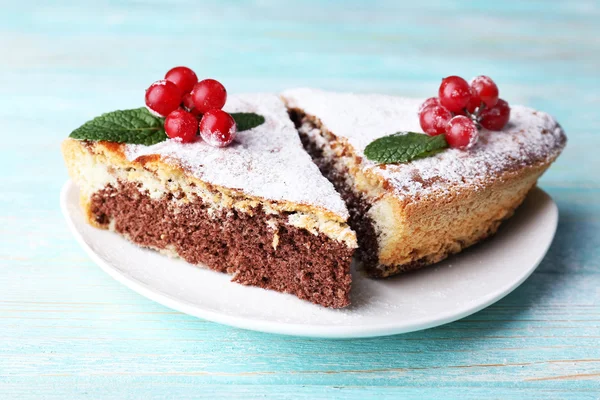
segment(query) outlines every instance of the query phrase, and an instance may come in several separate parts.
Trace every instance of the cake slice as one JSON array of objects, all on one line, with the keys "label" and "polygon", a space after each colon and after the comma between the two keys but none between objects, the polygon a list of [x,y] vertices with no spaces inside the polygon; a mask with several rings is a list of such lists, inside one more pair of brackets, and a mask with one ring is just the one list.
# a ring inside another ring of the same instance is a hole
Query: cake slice
[{"label": "cake slice", "polygon": [[566,137],[557,122],[548,114],[520,106],[512,107],[510,122],[502,131],[481,131],[478,143],[469,150],[448,149],[436,155],[401,164],[378,165],[365,158],[363,151],[374,139],[402,131],[422,132],[417,115],[421,100],[379,95],[362,95],[305,89],[295,89],[282,93],[306,148],[322,171],[343,195],[350,212],[350,226],[357,232],[359,245],[357,254],[370,276],[385,277],[435,263],[495,233],[502,221],[511,216],[541,175],[558,156],[566,143]]},{"label": "cake slice", "polygon": [[351,282],[350,263],[357,243],[355,233],[347,226],[348,211],[342,199],[304,150],[283,103],[278,96],[266,94],[231,96],[224,110],[231,112],[252,112],[265,116],[265,124],[239,133],[235,142],[227,148],[214,148],[199,140],[190,144],[170,139],[151,146],[65,139],[62,149],[70,175],[79,187],[82,207],[89,223],[99,228],[115,231],[138,245],[156,250],[214,270],[231,274],[235,282],[288,293],[326,307],[340,308],[348,305]]}]

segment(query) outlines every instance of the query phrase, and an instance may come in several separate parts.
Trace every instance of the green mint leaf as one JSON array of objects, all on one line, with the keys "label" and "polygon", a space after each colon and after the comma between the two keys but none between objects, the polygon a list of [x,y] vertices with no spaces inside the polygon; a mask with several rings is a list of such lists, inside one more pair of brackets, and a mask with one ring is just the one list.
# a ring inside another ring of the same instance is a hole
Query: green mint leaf
[{"label": "green mint leaf", "polygon": [[407,162],[419,158],[428,157],[438,153],[449,146],[446,141],[444,135],[430,136],[424,134],[412,132],[399,132],[394,134],[376,139],[367,146],[364,152],[366,157],[370,160],[381,164],[398,163]]},{"label": "green mint leaf", "polygon": [[87,122],[83,125],[72,132],[69,137],[77,139],[98,141],[102,140],[120,143],[152,145],[168,139],[164,130],[164,119],[151,114],[146,108],[142,107],[137,109],[121,110],[106,113]]},{"label": "green mint leaf", "polygon": [[236,123],[237,129],[238,132],[248,130],[258,126],[265,122],[265,118],[259,114],[251,113],[231,113],[231,115],[234,119]]}]

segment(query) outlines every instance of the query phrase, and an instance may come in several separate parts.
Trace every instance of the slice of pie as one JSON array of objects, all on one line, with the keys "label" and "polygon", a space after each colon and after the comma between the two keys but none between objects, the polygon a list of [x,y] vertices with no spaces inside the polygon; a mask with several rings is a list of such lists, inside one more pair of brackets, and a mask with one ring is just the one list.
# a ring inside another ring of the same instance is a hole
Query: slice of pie
[{"label": "slice of pie", "polygon": [[370,276],[385,277],[437,262],[495,233],[502,221],[511,216],[541,175],[558,156],[565,145],[566,138],[559,124],[548,114],[520,106],[512,107],[510,121],[502,131],[481,131],[478,143],[469,150],[448,149],[436,155],[401,164],[378,165],[366,159],[363,152],[366,146],[375,139],[401,131],[422,132],[418,118],[419,100],[380,95],[361,95],[295,88],[282,94],[306,147],[321,170],[334,184],[345,200],[350,212],[350,226],[357,232],[359,245],[357,254]]},{"label": "slice of pie", "polygon": [[231,96],[224,110],[231,112],[252,112],[265,116],[265,124],[239,133],[235,142],[227,148],[214,148],[201,141],[185,144],[175,140],[169,140],[150,146],[66,139],[62,148],[70,175],[79,187],[82,206],[89,223],[97,227],[117,232],[136,244],[232,275],[235,282],[288,293],[326,307],[340,308],[348,305],[351,282],[350,263],[357,243],[355,233],[347,226],[348,211],[343,201],[330,182],[324,177],[305,151],[283,103],[278,96],[267,94]]}]

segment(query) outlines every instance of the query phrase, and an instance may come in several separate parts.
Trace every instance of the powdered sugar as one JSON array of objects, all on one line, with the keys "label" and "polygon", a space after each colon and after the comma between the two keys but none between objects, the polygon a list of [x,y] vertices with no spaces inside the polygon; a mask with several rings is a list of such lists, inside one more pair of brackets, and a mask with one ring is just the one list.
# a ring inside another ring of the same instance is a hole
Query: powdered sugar
[{"label": "powdered sugar", "polygon": [[238,133],[236,139],[228,148],[214,148],[201,140],[184,144],[175,140],[169,140],[151,146],[137,145],[127,145],[125,151],[127,159],[132,160],[144,155],[158,154],[166,161],[181,165],[194,176],[209,183],[233,189],[238,189],[248,194],[276,201],[286,201],[321,207],[345,218],[349,215],[345,205],[329,181],[324,178],[303,148],[295,129],[280,98],[273,94],[248,94],[229,97],[224,110],[230,112],[252,112],[265,116],[265,123],[255,128]]},{"label": "powdered sugar", "polygon": [[[375,171],[390,182],[401,198],[434,193],[443,193],[451,187],[465,184],[477,188],[497,173],[542,161],[553,159],[559,154],[566,142],[564,133],[556,121],[549,115],[523,106],[512,106],[510,123],[500,132],[481,130],[478,143],[467,150],[448,149],[434,156],[402,164],[380,166],[364,158],[364,168]],[[308,114],[318,117],[327,129],[339,137],[345,137],[361,157],[365,148],[375,138],[401,131],[423,132],[419,125],[418,110],[423,100],[380,95],[364,95],[345,93],[337,93],[308,89],[295,89],[282,93],[289,106],[304,110]]]}]

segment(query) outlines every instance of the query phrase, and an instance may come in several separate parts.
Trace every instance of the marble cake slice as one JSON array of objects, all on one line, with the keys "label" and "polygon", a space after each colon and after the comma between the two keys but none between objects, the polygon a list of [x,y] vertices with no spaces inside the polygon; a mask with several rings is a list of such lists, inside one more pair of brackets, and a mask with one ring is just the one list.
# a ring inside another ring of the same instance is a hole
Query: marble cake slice
[{"label": "marble cake slice", "polygon": [[347,226],[348,211],[343,201],[332,185],[320,172],[304,149],[282,100],[274,94],[251,94],[229,97],[225,110],[231,112],[255,112],[265,117],[266,122],[256,128],[238,133],[236,141],[228,148],[214,148],[201,141],[184,144],[173,139],[150,146],[65,139],[62,149],[70,175],[79,187],[82,207],[89,223],[99,228],[115,231],[138,245],[156,250],[214,270],[229,273],[235,282],[292,294],[302,299],[327,307],[340,308],[348,305],[351,284],[350,263],[357,243],[355,233]]},{"label": "marble cake slice", "polygon": [[567,142],[560,125],[548,114],[521,106],[513,106],[509,123],[502,131],[481,131],[478,143],[469,150],[448,149],[436,155],[401,164],[378,165],[365,158],[363,151],[368,144],[379,137],[403,131],[422,132],[418,118],[418,109],[423,100],[380,95],[363,95],[306,89],[294,89],[282,93],[306,148],[322,171],[333,183],[346,201],[351,215],[350,226],[357,232],[359,245],[357,256],[372,277],[385,277],[435,263],[476,243],[496,232],[502,221],[510,217],[542,174],[559,155]]}]

